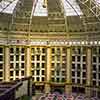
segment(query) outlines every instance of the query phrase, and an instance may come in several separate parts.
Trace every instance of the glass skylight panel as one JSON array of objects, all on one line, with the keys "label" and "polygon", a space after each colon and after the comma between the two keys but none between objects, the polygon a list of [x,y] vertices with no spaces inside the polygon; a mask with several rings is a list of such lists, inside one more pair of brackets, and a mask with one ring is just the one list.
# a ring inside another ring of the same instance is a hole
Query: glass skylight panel
[{"label": "glass skylight panel", "polygon": [[33,15],[36,16],[47,16],[48,15],[47,8],[43,8],[43,2],[45,1],[41,0],[38,0],[37,5],[36,3],[36,8],[33,9],[35,9]]},{"label": "glass skylight panel", "polygon": [[99,4],[100,4],[100,0],[94,0]]},{"label": "glass skylight panel", "polygon": [[73,16],[82,15],[82,12],[79,6],[76,1],[77,0],[62,0],[62,1],[64,5],[65,15],[68,16]]},{"label": "glass skylight panel", "polygon": [[[0,12],[3,12],[3,13],[9,13],[10,14],[13,13],[13,11],[18,1],[18,0],[16,0],[14,1],[14,0],[9,0],[9,2],[8,1],[2,1],[0,2]],[[13,1],[13,2],[12,1]],[[12,3],[11,3],[12,2]],[[11,4],[10,3],[11,3]],[[5,8],[5,9],[4,8]],[[3,10],[4,9],[4,10]]]}]

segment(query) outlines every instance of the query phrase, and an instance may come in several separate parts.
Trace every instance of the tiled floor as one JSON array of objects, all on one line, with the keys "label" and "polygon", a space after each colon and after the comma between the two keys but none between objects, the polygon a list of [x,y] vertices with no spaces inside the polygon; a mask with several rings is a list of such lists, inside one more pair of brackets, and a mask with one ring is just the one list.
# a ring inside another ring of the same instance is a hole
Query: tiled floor
[{"label": "tiled floor", "polygon": [[53,93],[54,94],[48,93],[50,94],[43,94],[35,96],[32,97],[32,100],[100,100],[99,98],[93,97],[90,98],[85,96],[86,95],[81,94],[77,95],[78,94],[71,94],[69,95],[65,94]]}]

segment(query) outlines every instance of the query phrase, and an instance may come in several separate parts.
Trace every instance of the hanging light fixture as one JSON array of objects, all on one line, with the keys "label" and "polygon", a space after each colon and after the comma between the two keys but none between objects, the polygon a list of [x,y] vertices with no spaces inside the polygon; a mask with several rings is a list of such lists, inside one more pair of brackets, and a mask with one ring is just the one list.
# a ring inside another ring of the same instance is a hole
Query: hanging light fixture
[{"label": "hanging light fixture", "polygon": [[46,8],[47,6],[47,0],[44,0],[43,3],[43,8]]}]

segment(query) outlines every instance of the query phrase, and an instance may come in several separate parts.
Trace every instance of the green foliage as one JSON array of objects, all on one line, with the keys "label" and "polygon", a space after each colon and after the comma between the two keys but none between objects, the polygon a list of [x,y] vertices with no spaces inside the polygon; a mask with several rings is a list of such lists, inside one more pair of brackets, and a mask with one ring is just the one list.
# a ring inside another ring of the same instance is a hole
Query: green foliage
[{"label": "green foliage", "polygon": [[25,96],[27,95],[23,96],[22,96],[20,100],[32,100],[30,96]]}]

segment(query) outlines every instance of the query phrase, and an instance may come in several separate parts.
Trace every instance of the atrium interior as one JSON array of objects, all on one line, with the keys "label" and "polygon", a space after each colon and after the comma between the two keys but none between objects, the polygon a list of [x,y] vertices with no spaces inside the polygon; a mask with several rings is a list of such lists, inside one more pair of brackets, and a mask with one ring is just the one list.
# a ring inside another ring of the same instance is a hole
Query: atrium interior
[{"label": "atrium interior", "polygon": [[[57,91],[68,94],[74,93],[78,93],[84,94],[89,97],[95,97],[100,98],[100,0],[0,0],[0,82],[10,82],[28,77],[32,77],[32,83],[34,87],[35,94],[46,93],[52,93]],[[86,100],[85,98],[81,100]]]}]

